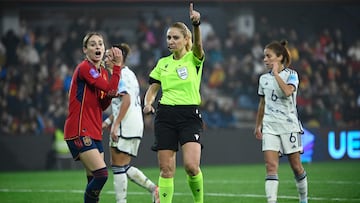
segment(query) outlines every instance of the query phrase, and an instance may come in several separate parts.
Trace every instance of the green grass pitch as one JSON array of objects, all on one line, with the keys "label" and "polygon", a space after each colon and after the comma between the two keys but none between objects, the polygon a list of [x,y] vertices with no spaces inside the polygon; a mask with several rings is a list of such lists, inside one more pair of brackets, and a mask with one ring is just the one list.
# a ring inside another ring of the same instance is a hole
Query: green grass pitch
[{"label": "green grass pitch", "polygon": [[[78,203],[83,202],[83,194],[86,179],[84,171],[80,170],[67,170],[63,171],[10,172],[0,172],[0,203]],[[251,165],[211,166],[202,166],[202,170],[204,175],[205,203],[257,203],[266,202],[264,192],[264,183],[265,171],[264,164],[255,164]],[[338,202],[345,203],[360,202],[360,161],[335,161],[329,162],[304,164],[308,174],[309,188],[309,202],[320,203],[327,203]],[[278,203],[294,203],[298,202],[296,188],[294,182],[293,175],[287,163],[280,163],[279,176],[280,180],[278,198]],[[183,169],[180,165],[177,169],[175,180],[175,192],[173,200],[174,203],[191,203],[192,199],[186,182],[185,174]],[[150,193],[129,181],[128,203],[142,203],[151,202],[151,198]],[[109,169],[109,178],[101,194],[100,202],[106,203],[115,202],[112,182],[113,178],[111,171]],[[159,171],[157,168],[141,168],[148,177],[157,182]]]}]

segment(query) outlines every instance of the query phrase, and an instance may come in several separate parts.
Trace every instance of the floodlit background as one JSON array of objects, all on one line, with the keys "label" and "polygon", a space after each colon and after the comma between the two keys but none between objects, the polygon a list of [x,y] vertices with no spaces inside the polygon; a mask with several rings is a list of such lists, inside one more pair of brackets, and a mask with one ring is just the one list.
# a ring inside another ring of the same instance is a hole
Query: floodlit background
[{"label": "floodlit background", "polygon": [[[242,1],[209,1],[201,0],[194,3],[195,8],[202,13],[202,22],[201,26],[206,57],[201,90],[203,101],[201,108],[206,127],[203,138],[204,146],[202,161],[204,165],[263,163],[260,143],[252,136],[258,101],[257,89],[258,77],[265,70],[262,63],[263,47],[272,40],[288,39],[293,61],[292,68],[299,72],[300,78],[299,94],[297,100],[300,117],[306,130],[304,137],[305,152],[302,158],[304,162],[312,162],[360,159],[360,23],[360,4],[355,1],[248,0]],[[81,47],[83,37],[87,31],[99,31],[104,34],[107,47],[115,43],[126,42],[131,45],[132,51],[127,63],[136,73],[141,85],[141,97],[148,87],[148,75],[159,57],[169,54],[165,44],[165,32],[169,24],[176,21],[182,21],[189,25],[188,12],[189,3],[185,1],[122,1],[78,0],[72,1],[18,0],[2,2],[0,10],[0,115],[0,147],[1,159],[0,170],[29,170],[68,169],[80,167],[61,149],[63,128],[67,107],[67,95],[72,73],[77,63],[83,59]],[[156,154],[149,150],[153,141],[152,132],[152,116],[144,118],[146,130],[139,156],[134,162],[141,166],[157,166]],[[107,146],[108,132],[104,132],[104,145]]]},{"label": "floodlit background", "polygon": [[[194,6],[202,15],[201,27],[206,55],[201,91],[203,101],[201,108],[206,128],[203,136],[202,167],[204,177],[205,203],[256,203],[265,201],[264,183],[265,171],[260,142],[253,137],[253,130],[258,102],[257,89],[258,77],[265,70],[262,63],[263,47],[272,40],[288,39],[293,61],[291,67],[300,74],[299,94],[297,99],[299,114],[305,128],[303,142],[305,151],[302,157],[309,179],[309,202],[320,203],[343,202],[347,203],[360,202],[359,182],[360,132],[360,2],[348,0],[196,0]],[[2,0],[0,6],[0,202],[5,203],[73,203],[82,201],[86,178],[81,164],[73,161],[63,140],[63,128],[67,107],[67,94],[72,74],[77,63],[83,59],[81,47],[83,37],[87,31],[99,31],[105,36],[107,48],[115,43],[126,42],[131,45],[132,51],[127,63],[136,73],[141,85],[142,98],[148,86],[148,75],[159,57],[169,54],[165,44],[165,32],[169,24],[180,20],[190,26],[188,15],[189,1],[173,0],[163,1],[129,0]],[[150,149],[153,142],[152,116],[146,116],[145,121],[145,133],[138,156],[132,163],[143,170],[148,177],[156,183],[159,173],[156,156]],[[279,171],[280,183],[278,197],[280,203],[297,203],[297,194],[291,170],[285,158],[280,163]],[[174,203],[192,202],[179,155],[175,183]],[[128,202],[150,202],[150,194],[129,181]],[[109,178],[101,194],[101,202],[114,202],[115,197],[112,184],[113,176],[109,170]],[[104,131],[105,160],[109,163],[108,142],[108,132]]]}]

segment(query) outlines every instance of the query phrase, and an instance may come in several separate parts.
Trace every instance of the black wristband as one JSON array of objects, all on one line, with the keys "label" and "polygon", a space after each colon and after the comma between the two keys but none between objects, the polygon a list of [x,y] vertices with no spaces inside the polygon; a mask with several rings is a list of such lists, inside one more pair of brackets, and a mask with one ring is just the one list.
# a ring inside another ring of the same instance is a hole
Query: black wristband
[{"label": "black wristband", "polygon": [[199,21],[195,22],[192,22],[192,25],[196,27],[200,25],[201,23],[200,19]]}]

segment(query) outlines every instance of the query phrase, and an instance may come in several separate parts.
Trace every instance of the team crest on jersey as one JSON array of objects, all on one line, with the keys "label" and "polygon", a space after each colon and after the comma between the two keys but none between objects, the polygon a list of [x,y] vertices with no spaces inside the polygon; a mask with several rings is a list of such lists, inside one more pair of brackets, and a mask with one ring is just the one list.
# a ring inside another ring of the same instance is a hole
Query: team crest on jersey
[{"label": "team crest on jersey", "polygon": [[92,142],[91,138],[89,136],[85,136],[81,139],[83,139],[83,142],[85,146],[91,146]]},{"label": "team crest on jersey", "polygon": [[188,78],[188,72],[186,67],[181,67],[177,69],[177,73],[180,78],[184,80]]}]

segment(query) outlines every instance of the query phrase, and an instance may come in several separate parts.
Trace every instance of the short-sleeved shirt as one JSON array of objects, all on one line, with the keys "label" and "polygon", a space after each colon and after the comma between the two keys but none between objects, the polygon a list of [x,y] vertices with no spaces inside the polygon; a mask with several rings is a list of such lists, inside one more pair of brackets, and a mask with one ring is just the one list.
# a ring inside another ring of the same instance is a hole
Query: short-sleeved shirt
[{"label": "short-sleeved shirt", "polygon": [[[118,93],[123,94],[129,94],[130,98],[130,105],[125,115],[120,124],[120,136],[127,138],[141,138],[143,135],[143,128],[144,126],[142,114],[142,108],[140,98],[140,90],[138,81],[136,76],[133,71],[131,71],[126,65],[121,71],[121,77],[120,81],[118,85]],[[114,117],[114,122],[117,117],[119,113],[122,102],[121,97],[117,97],[112,99],[111,105],[112,109],[112,113]]]},{"label": "short-sleeved shirt", "polygon": [[259,96],[264,96],[265,103],[264,112],[262,131],[263,133],[276,134],[276,135],[281,134],[296,132],[302,132],[302,127],[298,116],[296,104],[296,99],[298,86],[299,82],[298,75],[296,71],[288,68],[286,68],[278,74],[286,84],[294,85],[295,89],[291,96],[287,97],[283,92],[279,86],[274,76],[271,72],[261,75],[259,81],[259,85],[258,92]]},{"label": "short-sleeved shirt", "polygon": [[188,51],[182,58],[175,61],[172,54],[166,57],[161,58],[158,62],[154,69],[150,72],[150,77],[161,82],[162,92],[162,96],[160,100],[160,104],[169,105],[198,105],[201,103],[200,88],[203,66],[204,59],[205,57],[201,60],[196,57],[192,51]]}]

